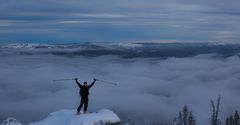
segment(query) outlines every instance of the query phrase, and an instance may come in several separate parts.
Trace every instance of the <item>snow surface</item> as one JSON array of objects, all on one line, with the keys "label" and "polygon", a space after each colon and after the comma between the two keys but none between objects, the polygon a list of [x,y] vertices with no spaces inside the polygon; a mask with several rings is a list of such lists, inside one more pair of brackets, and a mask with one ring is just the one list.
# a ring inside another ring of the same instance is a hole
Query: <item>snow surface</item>
[{"label": "snow surface", "polygon": [[1,123],[0,125],[23,125],[23,124],[19,122],[14,118],[10,117],[8,118]]},{"label": "snow surface", "polygon": [[[29,125],[105,125],[112,124],[117,125],[121,123],[121,121],[119,117],[113,112],[107,109],[102,109],[96,113],[92,113],[76,115],[76,110],[62,110],[55,112],[52,113],[46,118],[41,121],[35,122],[28,124]],[[23,125],[15,119],[13,118],[9,118],[3,122],[0,125]]]}]

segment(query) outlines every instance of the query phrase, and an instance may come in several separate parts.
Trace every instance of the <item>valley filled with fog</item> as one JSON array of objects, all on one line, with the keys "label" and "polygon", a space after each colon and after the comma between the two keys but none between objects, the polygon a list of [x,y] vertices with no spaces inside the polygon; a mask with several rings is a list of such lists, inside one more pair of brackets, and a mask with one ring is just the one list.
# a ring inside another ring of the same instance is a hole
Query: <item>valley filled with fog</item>
[{"label": "valley filled with fog", "polygon": [[210,99],[216,99],[220,94],[222,97],[221,108],[221,112],[220,116],[223,118],[229,115],[236,109],[240,109],[239,91],[240,87],[239,80],[240,82],[240,60],[239,55],[240,49],[240,45],[227,45],[222,44],[218,45],[198,44],[161,44],[157,45],[134,44],[130,45],[107,46],[103,45],[71,45],[66,46],[60,45],[36,45],[32,46],[26,45],[1,45],[0,54],[0,112],[1,110],[0,121],[10,116],[17,118],[20,122],[27,123],[42,119],[51,112],[61,109],[73,109],[77,108],[80,98],[78,93],[79,89],[77,85],[73,81],[53,82],[54,79],[74,78],[78,77],[80,82],[86,81],[91,84],[93,78],[97,78],[110,81],[117,82],[118,86],[114,86],[98,82],[90,91],[89,110],[94,111],[104,108],[110,109],[117,113],[122,119],[131,119],[137,122],[142,123],[158,122],[167,123],[173,120],[174,117],[178,115],[178,111],[186,104],[191,109],[197,120],[197,124],[206,124],[211,114]]}]

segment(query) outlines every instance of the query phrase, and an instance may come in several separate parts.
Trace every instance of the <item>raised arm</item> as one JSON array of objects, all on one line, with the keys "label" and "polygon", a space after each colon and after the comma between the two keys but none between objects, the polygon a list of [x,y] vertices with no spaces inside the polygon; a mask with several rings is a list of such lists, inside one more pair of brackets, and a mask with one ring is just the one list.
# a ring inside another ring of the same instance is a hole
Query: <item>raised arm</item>
[{"label": "raised arm", "polygon": [[75,78],[75,81],[80,88],[84,87],[79,83],[77,78]]},{"label": "raised arm", "polygon": [[96,80],[94,77],[93,81],[94,80],[88,87],[89,88],[90,88],[95,84]]}]

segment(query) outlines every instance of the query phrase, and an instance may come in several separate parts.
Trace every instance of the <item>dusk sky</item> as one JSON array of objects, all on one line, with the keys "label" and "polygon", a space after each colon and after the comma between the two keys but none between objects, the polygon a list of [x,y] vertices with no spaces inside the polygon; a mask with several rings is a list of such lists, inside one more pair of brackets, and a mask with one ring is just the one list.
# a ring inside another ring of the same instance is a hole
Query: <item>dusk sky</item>
[{"label": "dusk sky", "polygon": [[144,41],[151,41],[202,42],[216,42],[220,41],[225,42],[239,42],[240,36],[240,1],[238,0],[110,0],[52,0],[0,0],[0,42],[3,43],[29,42],[38,43],[68,43],[91,42],[121,42]]},{"label": "dusk sky", "polygon": [[[89,112],[95,112],[101,109],[108,109],[115,112],[123,122],[131,120],[137,125],[164,124],[172,124],[174,117],[178,116],[183,106],[187,105],[192,112],[195,120],[188,119],[192,122],[196,120],[196,125],[208,125],[212,114],[210,100],[215,100],[221,94],[220,113],[217,122],[225,124],[225,119],[236,111],[240,111],[240,83],[240,0],[0,0],[0,101],[0,123],[9,117],[13,117],[26,125],[33,122],[42,120],[54,112],[64,109],[76,109],[80,103],[79,88],[72,79],[77,78],[81,84],[85,81],[91,83],[95,77],[99,79],[90,91],[89,100]],[[118,83],[116,87],[103,81]],[[67,81],[56,82],[57,79],[71,79]],[[179,118],[177,122],[182,123],[183,119]],[[187,118],[186,113],[183,118]]]}]

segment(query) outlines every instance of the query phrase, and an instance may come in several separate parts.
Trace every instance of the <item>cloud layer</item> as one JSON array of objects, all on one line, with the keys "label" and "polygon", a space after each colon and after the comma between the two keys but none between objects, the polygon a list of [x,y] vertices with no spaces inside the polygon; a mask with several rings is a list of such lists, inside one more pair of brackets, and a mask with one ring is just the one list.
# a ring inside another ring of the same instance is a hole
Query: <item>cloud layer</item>
[{"label": "cloud layer", "polygon": [[36,0],[20,1],[17,0],[7,1],[2,0],[0,6],[0,41],[3,42],[19,41],[36,42],[61,42],[65,43],[70,42],[109,41],[107,42],[123,41],[146,40],[167,40],[190,41],[230,41],[239,42],[239,34],[240,28],[238,23],[240,19],[239,1],[233,0],[228,1],[222,0],[204,0],[200,1],[192,0],[162,0],[158,1],[154,0],[150,0],[146,1],[142,0],[136,0],[130,1],[126,0],[116,1],[112,1],[106,0],[102,1],[92,0],[94,1],[64,0],[44,0],[40,1]]},{"label": "cloud layer", "polygon": [[65,57],[50,55],[1,55],[0,66],[0,109],[1,113],[0,118],[2,120],[9,116],[17,117],[15,118],[26,123],[44,118],[51,112],[65,108],[76,108],[79,103],[78,87],[73,81],[59,82],[52,82],[53,79],[79,77],[81,82],[86,81],[91,82],[94,77],[101,79],[118,82],[119,86],[114,86],[98,83],[91,89],[90,102],[90,111],[94,111],[103,108],[108,108],[113,110],[117,113],[124,119],[133,119],[139,122],[145,123],[154,122],[166,122],[171,121],[173,117],[177,115],[179,110],[186,103],[196,116],[199,124],[206,124],[210,115],[210,99],[215,99],[220,93],[223,99],[221,107],[222,109],[221,117],[231,114],[234,109],[240,109],[239,105],[240,101],[238,100],[240,85],[239,86],[240,74],[240,70],[239,66],[240,60],[238,56],[234,56],[226,58],[219,57],[216,55],[202,55],[186,58],[170,58],[163,60],[155,58],[140,58],[126,59],[110,56],[88,57],[74,56],[76,57]]}]

